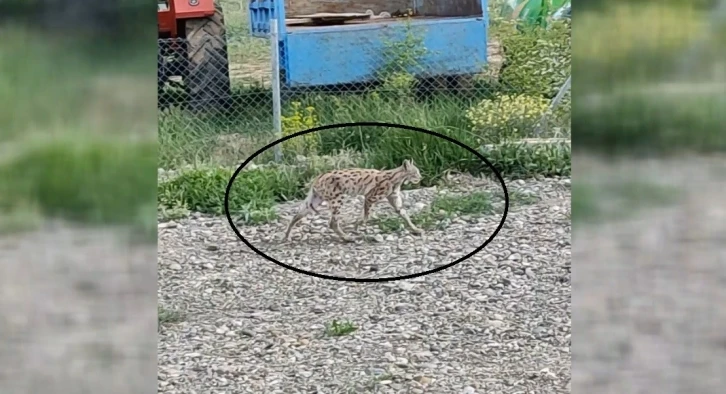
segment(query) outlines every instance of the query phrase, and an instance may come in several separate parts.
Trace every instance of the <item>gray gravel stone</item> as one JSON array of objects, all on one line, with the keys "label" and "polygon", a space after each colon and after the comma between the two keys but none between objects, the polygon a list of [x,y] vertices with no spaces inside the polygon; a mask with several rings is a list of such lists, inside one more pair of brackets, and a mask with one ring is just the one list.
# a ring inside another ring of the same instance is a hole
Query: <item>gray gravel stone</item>
[{"label": "gray gravel stone", "polygon": [[[506,225],[486,248],[458,265],[433,274],[404,281],[377,283],[336,282],[302,275],[263,259],[238,240],[222,217],[191,217],[179,221],[179,227],[159,229],[159,300],[162,305],[184,311],[184,321],[159,328],[159,392],[310,393],[345,393],[349,392],[512,393],[526,392],[567,393],[570,379],[570,222],[568,216],[571,193],[560,178],[538,181],[512,182],[510,189],[538,189],[537,202],[527,205],[512,203]],[[426,271],[471,253],[488,238],[502,217],[498,214],[452,221],[448,228],[428,230],[421,236],[412,236],[406,232],[382,234],[373,225],[363,230],[374,239],[360,239],[351,244],[341,243],[327,227],[327,209],[296,227],[288,244],[279,242],[296,204],[279,205],[281,220],[260,226],[238,226],[241,233],[256,247],[278,260],[309,271],[331,275],[364,278],[399,276]],[[410,211],[429,205],[439,190],[432,188],[405,192],[404,205]],[[481,190],[496,190],[490,181],[468,180],[445,189],[450,194]],[[352,322],[358,329],[347,335],[332,337],[325,335],[326,326],[335,320]],[[343,228],[352,233],[352,222],[360,216],[360,199],[345,204]],[[384,204],[375,207],[373,217],[396,215]],[[184,269],[172,270],[169,262],[178,262]],[[546,334],[536,335],[537,327],[544,327]],[[530,375],[548,369],[550,375]],[[552,204],[564,209],[551,211]],[[219,250],[208,250],[213,243]]]}]

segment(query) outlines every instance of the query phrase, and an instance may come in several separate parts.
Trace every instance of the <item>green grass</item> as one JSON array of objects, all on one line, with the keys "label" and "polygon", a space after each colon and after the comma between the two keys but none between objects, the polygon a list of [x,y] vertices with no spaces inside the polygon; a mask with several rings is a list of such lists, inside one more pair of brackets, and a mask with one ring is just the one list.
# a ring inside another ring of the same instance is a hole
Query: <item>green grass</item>
[{"label": "green grass", "polygon": [[[439,230],[445,230],[454,218],[463,216],[474,218],[490,214],[496,211],[493,202],[493,194],[485,192],[475,192],[470,194],[450,195],[438,195],[429,207],[412,215],[411,220],[416,226],[426,230],[434,229]],[[391,233],[405,230],[405,223],[397,216],[385,216],[372,221],[382,233]],[[514,207],[533,204],[540,200],[538,196],[517,191],[509,191],[510,209]],[[503,193],[501,197],[503,202]]]},{"label": "green grass", "polygon": [[572,219],[574,223],[592,224],[601,222],[605,220],[619,220],[631,217],[645,210],[675,204],[683,194],[680,190],[672,186],[658,185],[643,181],[632,180],[625,182],[606,182],[598,184],[585,182],[573,184],[572,209]]},{"label": "green grass", "polygon": [[[277,138],[272,131],[272,97],[269,88],[234,83],[235,106],[229,110],[201,115],[174,109],[162,113],[159,122],[159,166],[166,169],[195,168],[176,179],[159,186],[160,216],[170,218],[190,210],[216,214],[223,213],[224,190],[232,170],[217,170],[209,168],[238,165],[264,145]],[[286,91],[282,109],[284,118],[294,117],[294,104],[303,109],[312,108],[316,118],[310,121],[284,122],[287,134],[315,125],[375,121],[416,126],[451,137],[475,149],[485,144],[498,143],[500,135],[510,135],[515,139],[533,136],[534,127],[520,127],[512,134],[510,125],[495,126],[509,129],[500,134],[491,129],[475,131],[466,114],[469,109],[497,94],[511,94],[509,87],[478,78],[471,89],[452,91],[411,86],[379,86],[355,87],[355,92],[330,92]],[[353,127],[316,132],[316,153],[320,155],[337,155],[341,151],[355,152],[363,158],[355,166],[383,169],[397,168],[405,159],[413,159],[423,175],[422,186],[435,185],[448,170],[475,174],[490,173],[490,169],[476,156],[445,140],[425,134],[382,127]],[[246,223],[262,223],[276,218],[275,203],[303,197],[307,190],[306,183],[325,168],[303,166],[297,169],[272,167],[243,173],[235,183],[230,209]],[[503,176],[512,179],[534,176],[570,175],[570,146],[526,146],[514,142],[481,150]],[[268,52],[265,40],[251,38],[247,32],[246,10],[226,13],[232,64],[238,63],[236,53],[244,53],[244,67],[266,59]],[[541,137],[569,135],[568,116],[563,116],[560,130],[549,129]],[[268,163],[273,157],[269,150],[254,159],[256,165]],[[425,226],[438,220],[435,214],[417,217]],[[299,152],[292,150],[283,160],[290,164]],[[513,117],[519,116],[517,108],[508,108]],[[176,92],[174,98],[184,100],[183,92]],[[569,102],[562,112],[568,113]]]},{"label": "green grass", "polygon": [[578,131],[577,146],[585,149],[606,153],[613,153],[634,155],[647,154],[670,154],[687,151],[706,153],[726,152],[726,141],[721,132],[726,120],[726,114],[723,110],[726,106],[726,99],[715,91],[709,94],[697,91],[696,86],[690,94],[686,84],[683,91],[670,91],[664,86],[654,85],[632,93],[603,97],[603,105],[581,106],[573,115],[573,125]]},{"label": "green grass", "polygon": [[0,236],[24,232],[38,229],[42,224],[44,220],[43,216],[36,204],[20,201],[12,206],[6,206],[0,209]]},{"label": "green grass", "polygon": [[534,204],[541,199],[536,194],[526,193],[516,190],[509,190],[508,194],[510,202],[510,209],[514,207]]},{"label": "green grass", "polygon": [[[391,168],[399,165],[405,159],[412,158],[421,169],[425,185],[433,184],[446,171],[452,169],[475,173],[489,170],[478,158],[447,141],[437,137],[407,130],[363,126],[326,130],[316,133],[319,138],[319,153],[325,155],[334,154],[342,149],[365,153],[364,165],[373,168]],[[169,169],[178,168],[184,165],[235,165],[275,138],[266,127],[261,126],[257,118],[238,115],[228,121],[237,127],[228,126],[220,117],[206,119],[192,119],[178,111],[162,117],[159,130],[160,150],[160,166]],[[441,133],[474,148],[491,142],[486,133],[472,133],[464,112],[474,100],[468,103],[449,95],[423,100],[383,98],[379,95],[334,97],[322,95],[311,95],[300,104],[314,108],[319,119],[325,119],[327,124],[374,120],[416,126]],[[482,151],[503,175],[512,178],[526,177],[534,175],[570,175],[570,152],[568,146],[523,146],[513,143]],[[254,160],[258,164],[271,158],[271,151]],[[235,134],[232,140],[224,139],[233,130]],[[532,135],[530,130],[522,133],[521,138]]]},{"label": "green grass", "polygon": [[190,215],[190,211],[186,203],[182,201],[177,201],[171,200],[168,205],[160,205],[158,210],[158,214],[161,220],[176,220],[184,218]]},{"label": "green grass", "polygon": [[450,212],[462,215],[467,215],[488,213],[492,211],[491,194],[483,192],[475,192],[473,193],[459,196],[443,195],[436,198],[431,205],[430,209],[435,212]]},{"label": "green grass", "polygon": [[155,95],[152,81],[147,80],[153,66],[153,53],[125,44],[99,56],[98,43],[69,34],[61,37],[46,35],[35,28],[5,23],[0,29],[0,34],[8,41],[0,49],[0,90],[8,94],[0,95],[0,221],[0,232],[9,233],[36,229],[48,219],[59,219],[85,225],[109,225],[131,228],[135,240],[156,242],[156,170],[158,146],[155,138],[156,120]]},{"label": "green grass", "polygon": [[[277,216],[274,205],[280,202],[304,198],[307,191],[306,184],[313,176],[312,172],[294,168],[274,167],[270,168],[261,168],[241,172],[235,180],[230,194],[229,213],[236,216],[243,222],[250,224],[257,224],[274,220]],[[226,188],[234,169],[218,168],[196,169],[185,172],[172,180],[159,184],[158,191],[160,210],[175,211],[181,207],[198,212],[220,215],[224,214],[224,199]]]},{"label": "green grass", "polygon": [[270,61],[271,53],[269,39],[252,37],[249,33],[249,11],[247,7],[247,2],[222,0],[221,4],[225,12],[225,24],[227,32],[228,53],[230,64],[232,81],[233,85],[255,84],[265,82],[270,83],[271,65]]},{"label": "green grass", "polygon": [[42,142],[32,149],[26,145],[27,151],[0,165],[0,203],[10,207],[22,202],[28,202],[37,206],[43,215],[92,224],[133,224],[144,205],[154,201],[156,180],[156,143],[123,143],[119,141],[90,140],[82,141],[73,138],[52,142]]},{"label": "green grass", "polygon": [[[305,165],[290,166],[282,165],[271,165],[243,171],[236,177],[230,196],[230,213],[244,224],[256,224],[268,222],[276,219],[275,203],[303,199],[308,191],[308,185],[314,176],[334,168],[358,166],[353,157],[334,160],[313,160]],[[184,216],[190,211],[222,215],[224,211],[224,192],[235,169],[209,166],[184,171],[174,179],[159,184],[158,189],[159,212],[164,220]],[[491,198],[488,194],[474,193],[464,198],[440,196],[434,203],[428,212],[415,215],[412,220],[423,228],[433,228],[442,224],[453,213],[465,215],[491,210]],[[464,169],[473,172],[482,171],[483,165],[478,159],[466,161],[451,148],[435,146],[439,141],[431,140],[435,154],[421,157],[411,154],[424,177],[423,184],[433,185],[439,181],[445,170],[457,163]],[[544,150],[544,152],[567,152],[561,156],[533,153],[542,146],[533,148],[521,147],[508,147],[504,149],[518,149],[516,159],[523,160],[528,153],[541,162],[523,162],[527,164],[519,169],[523,172],[541,174],[554,168],[567,168],[567,172],[563,171],[555,174],[569,174],[569,152],[564,150]],[[379,168],[394,168],[400,166],[404,158],[398,149],[403,149],[407,143],[391,139],[390,143],[378,149],[363,153],[363,162],[359,165]],[[378,226],[387,231],[394,231],[401,228],[402,223],[395,217],[380,220]],[[510,194],[512,205],[533,203],[537,197],[514,192]],[[510,166],[508,177],[518,173],[512,169],[517,162],[495,162],[495,166]],[[422,140],[413,140],[414,145]],[[408,152],[416,151],[409,147]]]},{"label": "green grass", "polygon": [[358,330],[358,327],[352,322],[347,320],[343,321],[333,320],[332,322],[326,325],[324,332],[325,335],[331,337],[336,337],[348,335]]},{"label": "green grass", "polygon": [[[411,220],[416,226],[425,230],[435,229],[442,230],[448,227],[452,219],[458,216],[479,216],[491,213],[494,211],[491,194],[484,192],[474,192],[474,193],[458,195],[438,195],[429,207],[421,211],[411,215]],[[405,229],[405,225],[402,219],[397,216],[386,216],[384,217],[376,218],[370,222],[378,227],[382,233],[389,233],[401,231]]]},{"label": "green grass", "polygon": [[158,322],[159,326],[164,325],[173,324],[181,322],[184,320],[184,314],[178,310],[170,309],[164,307],[159,305],[157,309],[158,317]]}]

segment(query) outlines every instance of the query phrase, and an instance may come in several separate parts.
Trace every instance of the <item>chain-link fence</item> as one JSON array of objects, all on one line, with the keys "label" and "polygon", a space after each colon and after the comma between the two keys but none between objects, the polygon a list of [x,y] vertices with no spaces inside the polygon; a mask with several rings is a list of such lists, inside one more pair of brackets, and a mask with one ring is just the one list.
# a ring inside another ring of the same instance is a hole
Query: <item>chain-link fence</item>
[{"label": "chain-link fence", "polygon": [[[482,144],[522,138],[569,138],[570,105],[569,100],[570,28],[567,22],[540,28],[523,27],[520,23],[492,17],[484,43],[471,42],[471,34],[465,25],[447,24],[408,16],[398,17],[385,12],[364,16],[341,25],[317,25],[315,20],[286,19],[284,29],[286,36],[276,39],[252,37],[248,25],[247,4],[222,3],[225,18],[215,17],[203,22],[187,23],[185,38],[159,40],[159,87],[161,166],[168,168],[202,162],[226,165],[236,164],[264,145],[284,135],[325,124],[375,121],[417,126],[451,135],[475,135]],[[306,29],[324,37],[300,44]],[[299,154],[306,154],[307,147],[301,141]],[[397,27],[375,29],[376,24]],[[450,45],[463,38],[467,44]]]}]

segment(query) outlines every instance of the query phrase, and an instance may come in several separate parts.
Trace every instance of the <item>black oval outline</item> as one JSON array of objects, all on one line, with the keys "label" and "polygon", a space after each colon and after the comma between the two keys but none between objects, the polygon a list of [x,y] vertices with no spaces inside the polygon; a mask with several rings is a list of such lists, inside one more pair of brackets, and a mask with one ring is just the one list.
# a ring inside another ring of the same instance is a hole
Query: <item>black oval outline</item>
[{"label": "black oval outline", "polygon": [[[225,191],[224,208],[225,214],[232,229],[239,239],[259,255],[280,266],[298,273],[322,279],[362,283],[381,282],[389,282],[414,278],[438,272],[456,265],[470,258],[485,247],[496,237],[506,221],[509,205],[509,197],[506,185],[502,176],[486,158],[474,149],[450,137],[418,127],[379,122],[354,122],[319,126],[314,128],[294,133],[272,142],[259,150],[246,159],[235,171],[229,181]],[[396,128],[419,132],[439,137],[457,145],[469,151],[488,165],[499,181],[504,191],[505,205],[502,219],[494,232],[482,245],[467,255],[449,264],[426,271],[397,277],[371,278],[349,278],[326,275],[308,271],[282,263],[260,251],[242,236],[233,221],[229,212],[229,195],[234,181],[243,168],[264,151],[286,140],[299,136],[318,131],[355,126],[378,126]]]}]

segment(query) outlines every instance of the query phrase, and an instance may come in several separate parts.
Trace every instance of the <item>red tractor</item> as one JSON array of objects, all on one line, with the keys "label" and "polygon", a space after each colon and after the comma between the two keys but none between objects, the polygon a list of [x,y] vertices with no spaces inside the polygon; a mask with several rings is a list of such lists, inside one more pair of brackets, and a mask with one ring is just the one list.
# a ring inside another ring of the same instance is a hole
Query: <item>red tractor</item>
[{"label": "red tractor", "polygon": [[191,109],[203,109],[222,104],[231,94],[225,23],[221,6],[212,0],[158,0],[158,26],[159,36],[158,59],[158,86],[160,96],[170,77],[180,77],[187,94],[187,103]]}]

